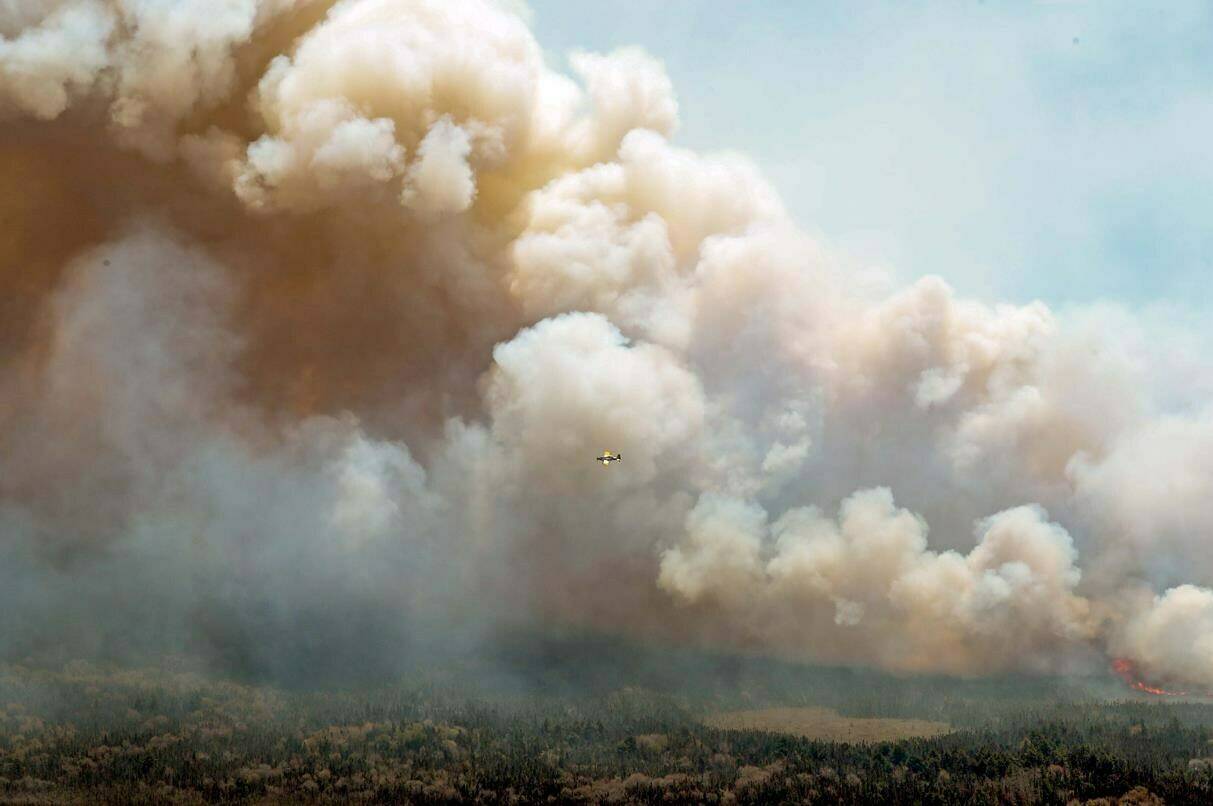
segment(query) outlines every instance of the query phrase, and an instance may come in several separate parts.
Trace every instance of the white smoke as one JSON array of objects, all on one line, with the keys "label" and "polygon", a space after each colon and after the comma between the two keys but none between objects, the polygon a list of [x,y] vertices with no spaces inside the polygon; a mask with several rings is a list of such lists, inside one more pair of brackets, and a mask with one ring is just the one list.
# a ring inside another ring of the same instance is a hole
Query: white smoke
[{"label": "white smoke", "polygon": [[686,538],[663,556],[659,584],[689,602],[717,597],[774,647],[795,646],[813,636],[817,656],[837,661],[878,663],[889,668],[967,673],[1012,667],[1047,668],[1051,655],[1068,643],[1091,638],[1096,633],[1088,602],[1074,593],[1081,576],[1070,536],[1033,507],[1021,507],[996,514],[980,525],[977,544],[966,556],[954,551],[939,553],[928,550],[926,524],[910,512],[896,509],[889,489],[860,491],[843,502],[837,524],[813,507],[787,511],[768,529],[764,510],[746,502],[703,497],[688,519]]},{"label": "white smoke", "polygon": [[1141,602],[1116,640],[1117,651],[1134,660],[1144,674],[1160,677],[1195,682],[1208,686],[1209,670],[1213,665],[1213,591],[1191,585],[1181,585],[1154,597],[1152,602]]},{"label": "white smoke", "polygon": [[[1065,312],[960,299],[937,277],[885,294],[795,228],[769,185],[739,156],[699,156],[671,145],[679,108],[660,62],[637,50],[573,56],[576,80],[551,70],[519,13],[487,0],[189,3],[81,0],[0,6],[0,164],[24,180],[0,205],[19,233],[49,226],[57,237],[0,240],[0,278],[16,313],[0,324],[0,579],[7,650],[60,641],[100,647],[111,634],[138,634],[146,646],[216,653],[217,661],[282,672],[331,644],[342,663],[388,664],[423,633],[563,622],[654,638],[755,646],[783,656],[962,674],[1067,668],[1096,648],[1122,653],[1153,677],[1213,685],[1208,649],[1213,570],[1201,542],[1213,526],[1213,428],[1174,374],[1155,368],[1169,335],[1127,312]],[[625,456],[605,469],[590,460],[605,448]],[[135,585],[148,607],[123,605]]]}]

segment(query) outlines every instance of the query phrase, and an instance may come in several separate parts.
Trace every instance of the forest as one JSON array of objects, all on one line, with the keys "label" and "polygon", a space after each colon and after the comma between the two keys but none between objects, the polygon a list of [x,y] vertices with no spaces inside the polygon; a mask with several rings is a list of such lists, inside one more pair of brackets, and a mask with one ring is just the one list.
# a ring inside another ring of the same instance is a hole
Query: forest
[{"label": "forest", "polygon": [[[17,662],[0,667],[0,803],[448,803],[1206,803],[1213,800],[1213,703],[1173,701],[1130,691],[1113,678],[904,679],[862,670],[816,668],[765,660],[572,641],[495,659],[422,667],[406,679],[348,687],[282,686],[256,680],[222,679],[167,662],[137,669],[72,660],[57,667]],[[881,720],[928,719],[951,726],[939,735],[875,741],[815,739],[782,732],[723,728],[711,717],[738,709],[809,708],[880,728]]]}]

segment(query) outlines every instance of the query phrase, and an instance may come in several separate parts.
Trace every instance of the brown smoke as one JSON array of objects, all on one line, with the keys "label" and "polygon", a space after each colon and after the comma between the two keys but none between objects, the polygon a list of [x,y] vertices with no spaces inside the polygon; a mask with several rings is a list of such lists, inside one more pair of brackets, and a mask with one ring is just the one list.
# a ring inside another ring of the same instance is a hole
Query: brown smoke
[{"label": "brown smoke", "polygon": [[[1064,669],[1105,647],[1154,676],[1213,686],[1213,565],[1199,543],[1213,525],[1213,419],[1179,405],[1119,315],[961,300],[937,277],[879,295],[793,226],[768,184],[743,159],[699,156],[671,145],[679,109],[661,64],[638,50],[573,56],[574,79],[551,70],[520,16],[489,0],[245,0],[233,3],[64,0],[0,8],[0,627],[5,652],[52,644],[201,651],[228,663],[279,671],[316,646],[343,663],[387,663],[425,635],[478,635],[508,625],[574,624],[653,638],[752,647],[791,657],[963,674]],[[605,448],[623,453],[624,462],[604,470],[589,460]]]}]

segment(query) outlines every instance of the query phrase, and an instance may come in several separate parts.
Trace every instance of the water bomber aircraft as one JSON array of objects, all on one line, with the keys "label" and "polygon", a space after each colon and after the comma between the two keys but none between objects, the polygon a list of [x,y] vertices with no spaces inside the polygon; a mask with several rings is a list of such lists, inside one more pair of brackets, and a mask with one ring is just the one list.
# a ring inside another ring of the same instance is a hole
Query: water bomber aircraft
[{"label": "water bomber aircraft", "polygon": [[594,459],[601,463],[604,468],[608,466],[612,462],[616,462],[621,460],[621,454],[614,454],[609,451],[604,451],[602,455]]}]

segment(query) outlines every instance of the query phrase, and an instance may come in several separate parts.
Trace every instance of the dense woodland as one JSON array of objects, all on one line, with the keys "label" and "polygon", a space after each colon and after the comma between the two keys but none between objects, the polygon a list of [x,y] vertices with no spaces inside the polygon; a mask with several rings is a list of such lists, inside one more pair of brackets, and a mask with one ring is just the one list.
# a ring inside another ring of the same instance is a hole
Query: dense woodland
[{"label": "dense woodland", "polygon": [[[1213,803],[1213,705],[1148,700],[1118,689],[1111,680],[907,680],[848,670],[810,669],[755,660],[685,656],[656,663],[632,651],[625,662],[588,664],[581,648],[558,657],[530,657],[522,666],[496,663],[493,675],[476,665],[418,672],[407,681],[348,689],[281,688],[259,682],[219,680],[177,669],[123,670],[73,662],[54,669],[14,663],[0,668],[0,802],[360,802],[381,803],[471,802],[984,803],[1064,803],[1109,797],[1109,802]],[[946,720],[959,730],[943,737],[868,744],[815,741],[779,734],[706,728],[699,719],[721,709],[799,703],[829,706],[852,716],[910,716]],[[1123,698],[1107,702],[1108,690]]]}]

